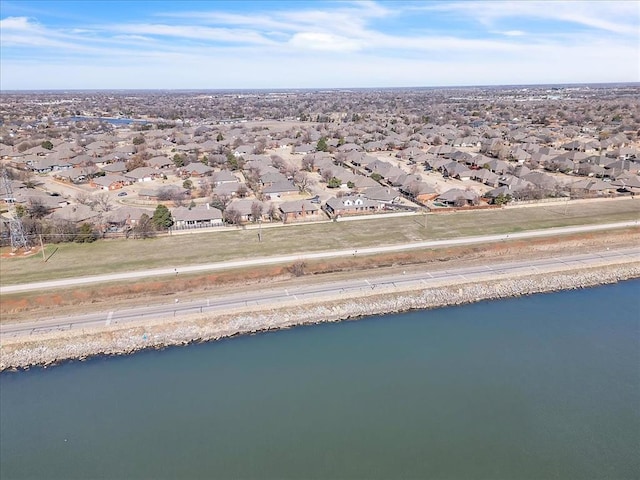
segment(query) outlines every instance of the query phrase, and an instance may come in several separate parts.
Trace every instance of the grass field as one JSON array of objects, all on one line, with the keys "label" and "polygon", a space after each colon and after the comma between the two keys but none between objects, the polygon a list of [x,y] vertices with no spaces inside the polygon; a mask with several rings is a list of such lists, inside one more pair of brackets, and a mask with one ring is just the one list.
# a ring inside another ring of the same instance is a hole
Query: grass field
[{"label": "grass field", "polygon": [[528,208],[520,208],[427,215],[425,229],[425,217],[421,215],[289,226],[262,229],[262,242],[258,242],[257,229],[240,229],[174,236],[166,236],[143,240],[122,239],[99,241],[92,244],[63,244],[46,246],[45,254],[49,259],[45,264],[40,256],[1,258],[1,284],[6,285],[69,277],[84,276],[159,267],[174,267],[227,260],[348,248],[356,248],[489,234],[495,234],[545,228],[636,220],[640,217],[640,200],[626,199],[622,200],[570,204],[566,206],[553,204]]}]

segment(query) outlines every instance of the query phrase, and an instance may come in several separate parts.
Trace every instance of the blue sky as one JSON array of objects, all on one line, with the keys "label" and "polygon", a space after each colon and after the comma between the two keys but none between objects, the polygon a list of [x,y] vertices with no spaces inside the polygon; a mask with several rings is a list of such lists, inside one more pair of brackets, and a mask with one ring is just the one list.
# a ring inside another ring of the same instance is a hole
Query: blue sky
[{"label": "blue sky", "polygon": [[640,2],[636,1],[359,1],[72,1],[0,0],[0,89],[5,90],[57,89],[178,89],[335,88],[621,82],[640,82]]}]

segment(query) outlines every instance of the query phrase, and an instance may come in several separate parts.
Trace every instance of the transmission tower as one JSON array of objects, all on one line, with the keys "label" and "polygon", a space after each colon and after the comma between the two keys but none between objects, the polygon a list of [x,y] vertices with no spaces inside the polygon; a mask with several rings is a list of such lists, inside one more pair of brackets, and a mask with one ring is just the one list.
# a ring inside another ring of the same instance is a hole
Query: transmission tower
[{"label": "transmission tower", "polygon": [[[13,200],[8,200],[9,210],[9,222],[10,240],[13,253],[21,248],[26,252],[31,249],[24,233],[24,229],[21,219],[18,217]],[[5,193],[7,199],[13,199],[13,189],[6,169],[2,169],[2,180]]]}]

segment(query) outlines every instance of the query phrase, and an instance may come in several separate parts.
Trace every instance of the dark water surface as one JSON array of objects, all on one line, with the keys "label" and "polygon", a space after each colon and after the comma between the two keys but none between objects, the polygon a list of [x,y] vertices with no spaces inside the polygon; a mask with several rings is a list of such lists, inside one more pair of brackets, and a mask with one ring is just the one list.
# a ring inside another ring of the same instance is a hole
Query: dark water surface
[{"label": "dark water surface", "polygon": [[361,321],[314,326],[162,351],[64,364],[58,367],[0,374],[0,478],[223,478],[306,478],[571,479],[627,479],[640,478],[640,280],[617,285],[366,319]]}]

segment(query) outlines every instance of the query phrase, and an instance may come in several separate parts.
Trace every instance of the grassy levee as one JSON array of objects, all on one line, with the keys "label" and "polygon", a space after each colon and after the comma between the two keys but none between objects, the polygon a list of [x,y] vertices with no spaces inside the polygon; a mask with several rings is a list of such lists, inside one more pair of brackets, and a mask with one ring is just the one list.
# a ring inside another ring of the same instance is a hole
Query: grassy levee
[{"label": "grassy levee", "polygon": [[2,258],[0,284],[7,285],[73,277],[164,267],[177,267],[212,262],[339,249],[398,244],[412,242],[504,233],[546,228],[637,220],[640,216],[640,200],[625,199],[614,201],[590,202],[565,205],[551,204],[545,206],[481,211],[471,211],[432,215],[425,217],[421,215],[289,226],[262,229],[262,242],[258,242],[256,229],[237,229],[187,235],[165,236],[144,240],[120,239],[101,241],[90,244],[60,244],[46,246],[47,263],[43,262],[41,254],[27,257]]}]

